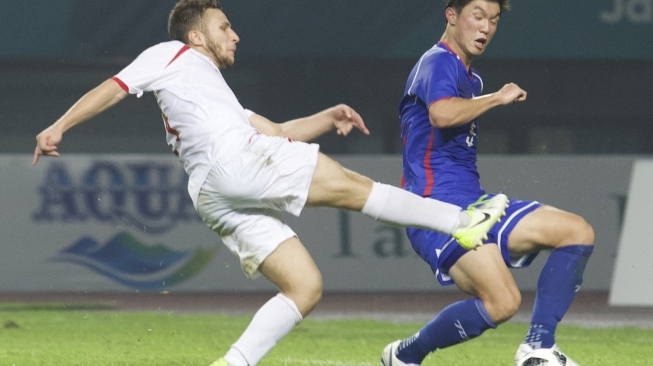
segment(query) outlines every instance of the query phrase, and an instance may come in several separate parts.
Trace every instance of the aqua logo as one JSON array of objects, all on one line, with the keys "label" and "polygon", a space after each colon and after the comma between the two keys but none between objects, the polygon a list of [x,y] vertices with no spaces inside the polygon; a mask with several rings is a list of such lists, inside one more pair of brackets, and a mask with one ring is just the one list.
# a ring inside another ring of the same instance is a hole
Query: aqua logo
[{"label": "aqua logo", "polygon": [[61,251],[52,261],[73,263],[84,266],[116,282],[141,291],[160,291],[191,279],[199,273],[212,261],[218,250],[218,246],[206,249],[199,248],[192,251],[178,251],[172,250],[161,244],[149,246],[142,243],[128,233],[123,232],[118,234],[102,245],[92,238],[85,237]]},{"label": "aqua logo", "polygon": [[75,223],[93,221],[118,227],[129,226],[148,233],[161,234],[170,231],[180,222],[201,222],[201,218],[196,213],[187,190],[187,176],[182,167],[173,164],[149,161],[137,162],[119,162],[99,161],[92,164],[78,175],[72,175],[66,164],[52,163],[48,168],[38,192],[40,199],[40,206],[33,215],[34,221],[41,223]]}]

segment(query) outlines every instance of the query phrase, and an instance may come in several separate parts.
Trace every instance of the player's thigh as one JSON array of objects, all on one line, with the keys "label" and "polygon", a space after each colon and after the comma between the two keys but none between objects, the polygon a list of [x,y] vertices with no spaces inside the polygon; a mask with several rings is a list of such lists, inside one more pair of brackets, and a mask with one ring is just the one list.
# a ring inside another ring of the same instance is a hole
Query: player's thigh
[{"label": "player's thigh", "polygon": [[508,245],[511,255],[523,255],[537,252],[542,250],[553,249],[568,245],[579,244],[590,245],[594,243],[594,232],[591,226],[581,217],[575,214],[564,211],[551,206],[545,205],[524,216],[515,227],[509,236]]},{"label": "player's thigh", "polygon": [[501,322],[510,318],[517,310],[521,301],[521,296],[512,274],[506,265],[497,245],[487,244],[465,254],[457,260],[455,264],[449,269],[449,274],[459,288],[463,291],[482,300],[489,314],[495,322]]},{"label": "player's thigh", "polygon": [[279,288],[282,293],[290,298],[295,302],[303,316],[307,315],[314,307],[321,297],[322,289],[322,278],[319,269],[306,249],[297,237],[292,237],[283,242],[270,254],[265,259],[258,268],[259,272]]},{"label": "player's thigh", "polygon": [[455,264],[449,269],[449,274],[460,289],[469,294],[478,297],[487,297],[498,291],[511,291],[516,286],[512,275],[505,263],[497,245],[487,244],[465,254],[457,260]]},{"label": "player's thigh", "polygon": [[363,207],[371,191],[373,182],[372,180],[362,175],[342,167],[339,163],[320,152],[309,190],[307,202],[307,206],[325,206],[360,211]]}]

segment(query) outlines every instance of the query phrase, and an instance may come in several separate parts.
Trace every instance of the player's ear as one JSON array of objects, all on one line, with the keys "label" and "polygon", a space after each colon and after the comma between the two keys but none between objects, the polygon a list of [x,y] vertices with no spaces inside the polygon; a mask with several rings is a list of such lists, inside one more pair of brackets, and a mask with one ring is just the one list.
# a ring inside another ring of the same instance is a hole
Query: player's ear
[{"label": "player's ear", "polygon": [[445,10],[445,16],[449,25],[455,25],[457,20],[457,14],[455,10],[451,7],[447,7]]},{"label": "player's ear", "polygon": [[188,40],[190,44],[190,45],[199,46],[203,46],[204,44],[204,36],[201,31],[195,30],[191,30],[188,34]]}]

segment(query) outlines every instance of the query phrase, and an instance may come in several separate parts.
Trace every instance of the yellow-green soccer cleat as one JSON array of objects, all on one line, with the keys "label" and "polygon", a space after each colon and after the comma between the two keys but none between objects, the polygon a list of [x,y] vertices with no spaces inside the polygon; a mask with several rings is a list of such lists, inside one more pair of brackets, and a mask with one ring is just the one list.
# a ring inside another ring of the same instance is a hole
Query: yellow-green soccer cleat
[{"label": "yellow-green soccer cleat", "polygon": [[487,195],[483,195],[474,203],[468,206],[466,213],[470,215],[471,221],[469,225],[457,229],[452,235],[456,239],[460,246],[467,250],[471,250],[483,245],[482,240],[487,239],[487,233],[505,214],[505,210],[509,202],[507,196],[503,194],[498,194],[487,200]]},{"label": "yellow-green soccer cleat", "polygon": [[208,366],[228,366],[228,364],[222,357],[211,364]]}]

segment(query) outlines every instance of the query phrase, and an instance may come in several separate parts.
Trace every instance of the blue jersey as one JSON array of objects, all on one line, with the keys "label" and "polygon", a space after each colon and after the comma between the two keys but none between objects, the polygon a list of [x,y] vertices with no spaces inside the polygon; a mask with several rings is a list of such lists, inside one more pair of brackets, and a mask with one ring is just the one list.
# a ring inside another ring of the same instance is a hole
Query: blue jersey
[{"label": "blue jersey", "polygon": [[480,185],[479,176],[476,165],[477,138],[478,126],[476,119],[462,126],[442,129],[433,127],[429,121],[428,107],[436,101],[453,97],[464,98],[472,98],[481,94],[482,88],[482,79],[474,69],[467,69],[461,59],[441,41],[422,56],[409,75],[403,97],[400,104],[401,132],[403,147],[403,177],[402,181],[404,189],[425,197],[431,197],[458,204],[451,194],[480,197],[484,192]]},{"label": "blue jersey", "polygon": [[[455,97],[460,98],[474,98],[482,93],[482,79],[475,70],[466,68],[461,59],[444,43],[440,42],[423,55],[410,73],[400,105],[401,126],[403,145],[403,185],[405,189],[422,196],[434,198],[466,208],[485,193],[480,184],[476,163],[476,153],[478,125],[476,119],[462,126],[451,128],[435,128],[430,123],[428,107],[439,100]],[[442,285],[450,285],[454,283],[449,274],[450,269],[467,251],[458,245],[454,238],[447,234],[418,228],[407,228],[406,232],[414,250],[428,263]],[[524,267],[529,265],[538,253],[517,257],[510,256],[508,240],[512,231],[522,218],[542,206],[540,202],[511,199],[506,219],[494,225],[484,243],[493,243],[498,245],[505,263],[510,267]]]}]

